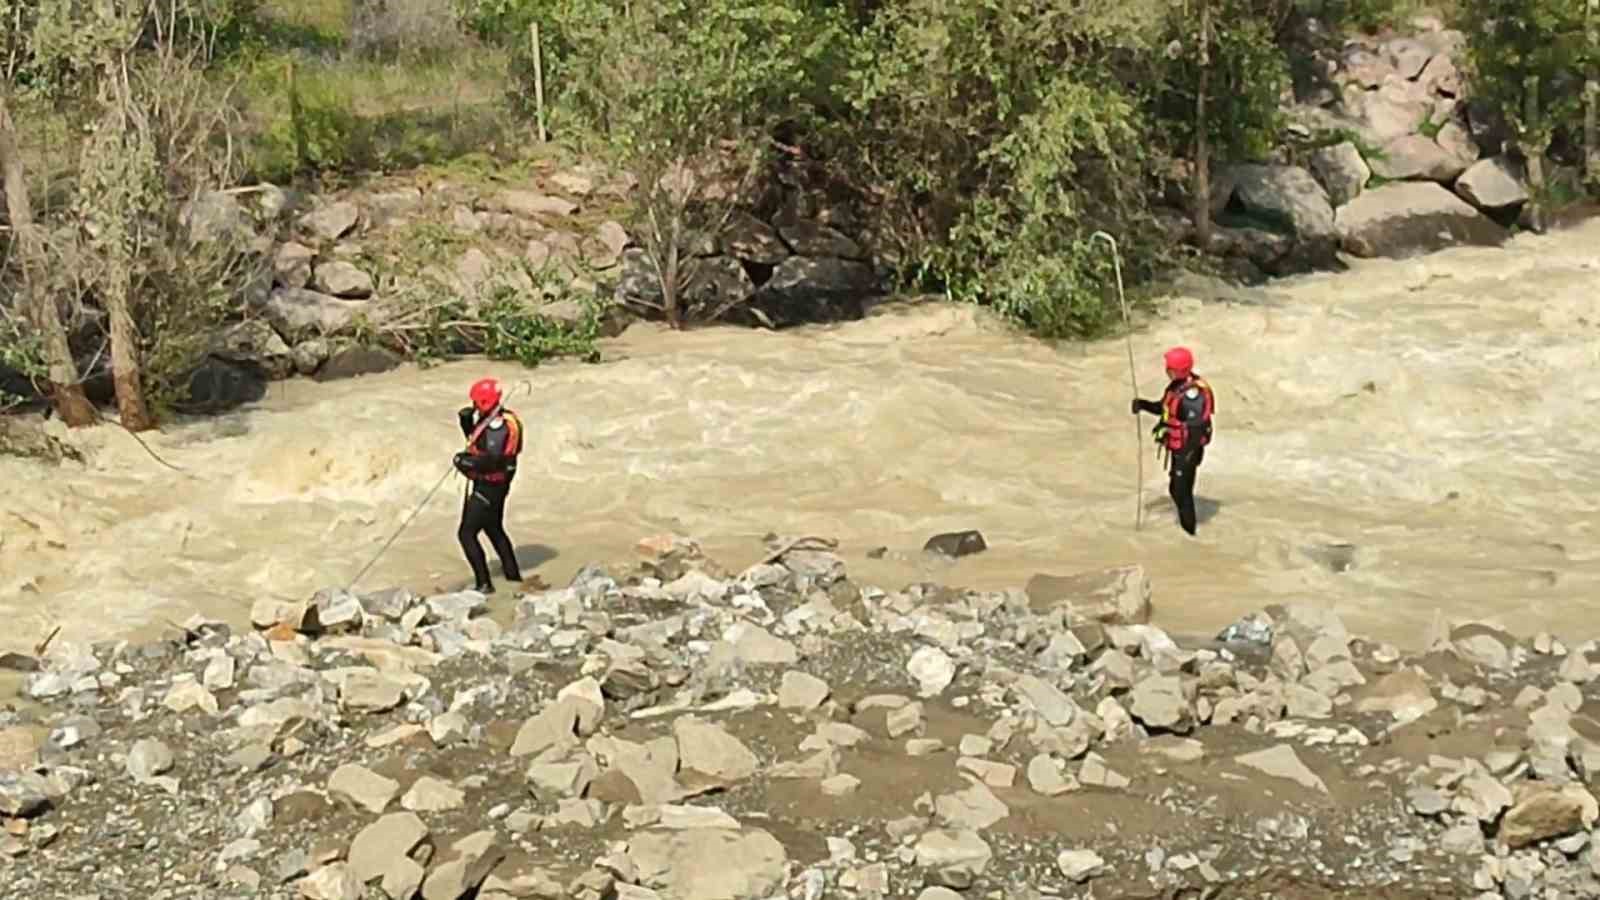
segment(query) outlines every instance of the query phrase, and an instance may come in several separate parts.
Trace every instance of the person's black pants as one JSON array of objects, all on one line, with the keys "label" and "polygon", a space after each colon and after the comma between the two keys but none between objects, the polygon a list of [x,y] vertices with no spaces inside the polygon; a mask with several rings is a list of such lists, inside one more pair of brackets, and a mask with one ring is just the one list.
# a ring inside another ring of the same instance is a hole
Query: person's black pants
[{"label": "person's black pants", "polygon": [[1204,446],[1187,451],[1172,454],[1169,460],[1169,494],[1177,509],[1181,527],[1192,536],[1196,533],[1197,519],[1194,492],[1197,470],[1204,457]]},{"label": "person's black pants", "polygon": [[504,528],[503,520],[505,506],[510,487],[510,479],[497,483],[474,481],[464,503],[457,537],[473,571],[477,588],[492,588],[486,557],[478,538],[480,532],[485,534],[501,562],[503,573],[508,580],[521,581],[521,576],[513,545]]}]

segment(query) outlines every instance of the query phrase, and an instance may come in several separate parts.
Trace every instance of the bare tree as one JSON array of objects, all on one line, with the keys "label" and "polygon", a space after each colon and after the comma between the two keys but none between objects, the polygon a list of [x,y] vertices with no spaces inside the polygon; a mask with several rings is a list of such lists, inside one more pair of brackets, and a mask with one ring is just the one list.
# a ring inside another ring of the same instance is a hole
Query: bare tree
[{"label": "bare tree", "polygon": [[70,427],[88,426],[97,420],[97,415],[82,386],[78,369],[72,355],[65,327],[52,297],[43,284],[45,245],[33,216],[28,186],[16,128],[4,90],[0,87],[0,171],[3,176],[8,214],[21,269],[23,303],[28,311],[28,318],[42,346],[46,370],[44,391],[63,421]]},{"label": "bare tree", "polygon": [[1195,115],[1195,141],[1192,198],[1192,216],[1198,246],[1203,252],[1210,247],[1212,231],[1209,168],[1210,154],[1206,105],[1208,97],[1211,63],[1210,54],[1211,0],[1199,0],[1200,9],[1198,45],[1198,63],[1199,67]]},{"label": "bare tree", "polygon": [[1586,7],[1586,62],[1584,140],[1587,177],[1593,187],[1600,191],[1600,0],[1588,0]]}]

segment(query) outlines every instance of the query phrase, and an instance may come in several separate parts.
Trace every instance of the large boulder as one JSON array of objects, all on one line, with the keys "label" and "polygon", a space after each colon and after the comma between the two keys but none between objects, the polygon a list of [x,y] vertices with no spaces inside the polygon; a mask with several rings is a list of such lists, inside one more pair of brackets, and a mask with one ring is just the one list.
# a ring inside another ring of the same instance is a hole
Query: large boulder
[{"label": "large boulder", "polygon": [[1337,144],[1321,148],[1313,152],[1310,161],[1311,169],[1326,191],[1331,204],[1336,207],[1344,205],[1357,197],[1370,179],[1372,171],[1355,145],[1347,140]]},{"label": "large boulder", "polygon": [[310,285],[313,265],[317,254],[313,249],[296,242],[287,242],[277,248],[274,256],[273,267],[276,284],[285,288],[303,289]]},{"label": "large boulder", "polygon": [[266,396],[268,381],[265,371],[253,363],[226,360],[216,356],[207,356],[189,376],[185,400],[180,405],[181,411],[204,414],[221,413],[245,404],[261,400]]},{"label": "large boulder", "polygon": [[292,341],[335,334],[349,327],[356,317],[370,308],[371,300],[346,300],[303,289],[281,288],[272,292],[265,303],[264,314],[279,334]]},{"label": "large boulder", "polygon": [[863,260],[867,258],[861,246],[855,241],[835,229],[807,220],[803,220],[779,225],[779,234],[797,255],[817,257],[833,257],[851,260]]},{"label": "large boulder", "polygon": [[332,353],[325,363],[321,364],[313,378],[317,381],[331,381],[385,372],[400,366],[401,359],[393,353],[382,348],[355,346],[341,349]]},{"label": "large boulder", "polygon": [[319,241],[331,243],[351,233],[358,223],[360,214],[359,208],[346,200],[327,204],[302,216],[299,223],[302,230],[310,236]]},{"label": "large boulder", "polygon": [[287,377],[294,368],[294,360],[291,348],[267,322],[259,319],[253,319],[231,326],[218,335],[211,352],[222,359],[232,362],[252,363],[258,366],[272,378],[277,379]]},{"label": "large boulder", "polygon": [[209,244],[224,241],[239,245],[248,244],[257,234],[241,203],[233,195],[217,191],[210,191],[201,194],[185,206],[179,220],[187,228],[190,241],[199,244]]},{"label": "large boulder", "polygon": [[1234,200],[1249,217],[1295,237],[1298,255],[1315,262],[1331,260],[1337,238],[1333,209],[1327,193],[1308,171],[1296,166],[1252,164],[1231,167],[1227,172],[1235,182]]},{"label": "large boulder", "polygon": [[1392,141],[1415,133],[1418,126],[1433,113],[1433,101],[1424,90],[1413,83],[1391,79],[1376,91],[1347,92],[1343,102],[1354,121],[1362,139],[1369,145],[1382,146]]},{"label": "large boulder", "polygon": [[1458,245],[1499,246],[1508,236],[1505,229],[1439,184],[1431,182],[1402,182],[1369,189],[1349,204],[1339,209],[1337,219],[1341,243],[1345,251],[1359,257],[1402,258]]},{"label": "large boulder", "polygon": [[1466,201],[1481,209],[1499,210],[1525,203],[1529,198],[1525,172],[1521,162],[1503,155],[1477,161],[1468,168],[1455,183],[1455,192]]},{"label": "large boulder", "polygon": [[1446,150],[1432,139],[1420,134],[1413,134],[1392,141],[1382,147],[1382,153],[1371,161],[1372,172],[1389,181],[1420,180],[1448,182],[1462,174],[1470,162]]},{"label": "large boulder", "polygon": [[313,277],[312,286],[318,292],[345,299],[365,299],[372,295],[374,288],[374,281],[370,275],[353,264],[345,261],[332,261],[316,266]]},{"label": "large boulder", "polygon": [[[695,279],[681,299],[689,313],[707,314],[717,308],[737,306],[755,291],[755,285],[738,260],[727,256],[714,256],[697,259],[698,271]],[[622,254],[622,273],[615,290],[616,301],[651,307],[662,302],[663,297],[658,278],[645,253],[640,248],[631,248]]]},{"label": "large boulder", "polygon": [[883,293],[883,286],[873,266],[864,262],[836,258],[792,256],[779,264],[755,296],[752,305],[774,326],[862,318],[872,299]]},{"label": "large boulder", "polygon": [[722,252],[737,259],[760,265],[777,265],[790,255],[790,250],[779,237],[773,227],[746,213],[741,212],[731,216],[720,240]]},{"label": "large boulder", "polygon": [[1132,565],[1065,576],[1037,574],[1026,583],[1025,590],[1031,608],[1039,612],[1066,609],[1074,623],[1090,621],[1106,624],[1132,625],[1148,623],[1152,613],[1151,586],[1142,566]]}]

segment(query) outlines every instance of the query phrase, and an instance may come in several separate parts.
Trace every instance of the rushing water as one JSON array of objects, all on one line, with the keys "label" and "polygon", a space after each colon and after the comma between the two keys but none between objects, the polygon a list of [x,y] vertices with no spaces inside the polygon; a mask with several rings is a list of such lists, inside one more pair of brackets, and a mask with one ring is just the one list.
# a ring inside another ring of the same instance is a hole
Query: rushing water
[{"label": "rushing water", "polygon": [[[1187,343],[1218,393],[1217,434],[1199,478],[1203,523],[1195,541],[1178,531],[1149,444],[1137,452],[1123,341],[1056,347],[1010,334],[967,309],[938,304],[900,309],[857,323],[779,333],[718,329],[677,335],[639,325],[606,348],[607,363],[537,368],[467,362],[326,384],[278,383],[264,402],[231,416],[175,424],[147,440],[187,475],[159,466],[124,432],[108,426],[69,434],[90,456],[86,467],[0,459],[0,650],[27,648],[58,624],[70,642],[151,632],[198,611],[239,623],[261,594],[297,597],[351,580],[447,470],[467,385],[484,373],[530,386],[512,402],[530,429],[507,527],[545,581],[560,585],[583,563],[630,558],[639,537],[668,531],[691,535],[730,567],[755,561],[765,532],[836,536],[854,574],[892,588],[921,577],[978,587],[1021,586],[1029,576],[1140,562],[1152,574],[1157,622],[1178,632],[1209,632],[1266,603],[1307,598],[1336,609],[1355,630],[1413,647],[1432,618],[1497,618],[1517,632],[1582,633],[1600,610],[1597,529],[1600,384],[1600,221],[1546,237],[1520,237],[1504,249],[1465,249],[1274,284],[1260,304],[1179,303],[1134,337],[1142,393],[1159,392],[1161,349]],[[471,578],[454,540],[462,481],[452,478],[359,586],[457,587]],[[953,564],[929,562],[917,551],[932,532],[980,528],[991,549]],[[1136,452],[1144,453],[1146,523],[1134,531]],[[1352,564],[1338,572],[1318,548],[1352,544]]]}]

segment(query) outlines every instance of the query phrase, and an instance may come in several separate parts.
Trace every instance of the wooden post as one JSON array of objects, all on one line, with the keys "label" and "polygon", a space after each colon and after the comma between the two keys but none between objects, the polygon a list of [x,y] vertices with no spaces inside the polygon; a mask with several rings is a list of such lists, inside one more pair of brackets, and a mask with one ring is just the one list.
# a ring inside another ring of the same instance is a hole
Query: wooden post
[{"label": "wooden post", "polygon": [[538,125],[539,139],[541,143],[547,142],[542,65],[542,52],[539,23],[535,21],[530,26],[533,60],[535,72],[536,110]]}]

